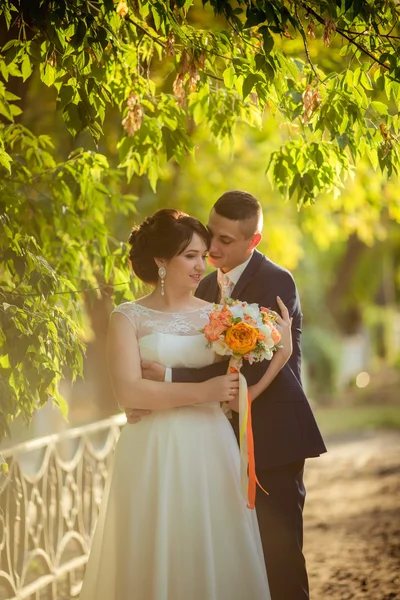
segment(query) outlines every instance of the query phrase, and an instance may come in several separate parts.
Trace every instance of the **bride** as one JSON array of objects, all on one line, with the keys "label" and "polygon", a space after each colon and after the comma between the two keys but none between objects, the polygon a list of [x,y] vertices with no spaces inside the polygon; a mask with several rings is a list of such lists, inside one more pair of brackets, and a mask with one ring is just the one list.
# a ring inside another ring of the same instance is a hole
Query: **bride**
[{"label": "bride", "polygon": [[[199,221],[179,211],[166,209],[159,211],[132,231],[129,241],[131,245],[130,258],[134,272],[140,279],[155,286],[153,292],[135,302],[127,302],[117,307],[111,316],[108,347],[110,371],[118,405],[131,408],[148,409],[151,413],[134,426],[124,427],[119,438],[104,492],[80,600],[269,600],[270,595],[255,511],[248,510],[241,489],[239,475],[239,451],[234,433],[220,406],[221,401],[235,401],[238,388],[238,374],[221,376],[202,383],[163,383],[141,379],[141,360],[155,361],[169,367],[202,367],[214,361],[215,357],[199,331],[207,322],[212,305],[192,296],[205,270],[209,238],[207,230]],[[289,357],[291,351],[279,350],[282,363]]]}]

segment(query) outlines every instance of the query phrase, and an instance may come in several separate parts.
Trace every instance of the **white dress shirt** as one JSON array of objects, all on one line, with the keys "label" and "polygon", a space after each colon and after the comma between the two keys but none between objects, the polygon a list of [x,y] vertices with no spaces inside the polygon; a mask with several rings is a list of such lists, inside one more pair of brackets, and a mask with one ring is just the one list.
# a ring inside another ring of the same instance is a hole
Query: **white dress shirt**
[{"label": "white dress shirt", "polygon": [[248,259],[243,263],[230,270],[229,272],[224,273],[218,268],[217,279],[221,292],[221,297],[230,297],[233,290],[250,261],[253,255],[253,252]]}]

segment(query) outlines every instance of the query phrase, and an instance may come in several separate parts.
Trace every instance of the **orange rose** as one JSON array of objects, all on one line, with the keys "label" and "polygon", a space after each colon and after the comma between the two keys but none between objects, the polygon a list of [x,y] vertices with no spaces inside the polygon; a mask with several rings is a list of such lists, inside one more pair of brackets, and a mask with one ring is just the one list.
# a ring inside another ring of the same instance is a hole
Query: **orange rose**
[{"label": "orange rose", "polygon": [[215,312],[210,314],[209,318],[211,323],[212,322],[218,322],[224,325],[227,327],[231,324],[232,316],[230,311],[225,309],[225,306],[221,311]]},{"label": "orange rose", "polygon": [[207,324],[204,328],[204,333],[207,340],[211,342],[217,341],[222,333],[226,330],[226,325],[217,320],[213,320]]},{"label": "orange rose", "polygon": [[271,336],[274,343],[275,344],[276,344],[280,341],[281,337],[281,335],[279,331],[276,328],[272,327],[271,330]]},{"label": "orange rose", "polygon": [[228,346],[232,349],[235,354],[244,355],[254,349],[258,340],[258,331],[250,325],[244,322],[240,322],[230,327],[227,331],[225,340]]}]

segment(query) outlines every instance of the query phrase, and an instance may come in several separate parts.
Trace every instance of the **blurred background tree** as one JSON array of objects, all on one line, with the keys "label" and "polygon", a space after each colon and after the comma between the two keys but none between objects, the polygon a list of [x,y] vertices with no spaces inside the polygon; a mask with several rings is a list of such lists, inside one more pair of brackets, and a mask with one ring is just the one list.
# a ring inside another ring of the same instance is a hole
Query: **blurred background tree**
[{"label": "blurred background tree", "polygon": [[167,2],[58,1],[28,2],[5,0],[0,9],[0,31],[5,42],[0,54],[0,159],[2,193],[0,200],[0,438],[8,429],[8,423],[21,413],[27,421],[49,397],[66,409],[58,390],[59,380],[82,375],[82,350],[87,346],[86,379],[91,385],[81,387],[88,409],[79,411],[79,420],[116,412],[105,369],[105,339],[111,303],[133,298],[137,291],[126,264],[126,241],[131,225],[165,205],[180,208],[206,221],[212,204],[226,189],[247,189],[261,201],[265,214],[265,231],[261,248],[270,258],[295,271],[302,298],[305,317],[305,380],[312,397],[326,402],[370,365],[377,369],[398,362],[399,229],[400,203],[398,192],[398,104],[400,91],[399,6],[392,1],[298,2]]}]

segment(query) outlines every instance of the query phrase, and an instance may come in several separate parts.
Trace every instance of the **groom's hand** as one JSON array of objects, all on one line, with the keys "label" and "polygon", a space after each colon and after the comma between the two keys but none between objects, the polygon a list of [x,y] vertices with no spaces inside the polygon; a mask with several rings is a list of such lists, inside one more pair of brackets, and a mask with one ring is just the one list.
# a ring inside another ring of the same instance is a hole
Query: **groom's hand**
[{"label": "groom's hand", "polygon": [[164,382],[165,380],[165,370],[166,372],[165,366],[155,362],[143,361],[141,362],[142,376],[143,378],[148,380]]},{"label": "groom's hand", "polygon": [[[141,365],[142,373],[142,377],[145,379],[164,382],[165,378],[165,367],[156,362],[142,361]],[[125,412],[128,424],[135,424],[139,422],[144,417],[150,415],[152,411],[143,409],[137,409],[125,408]]]}]

